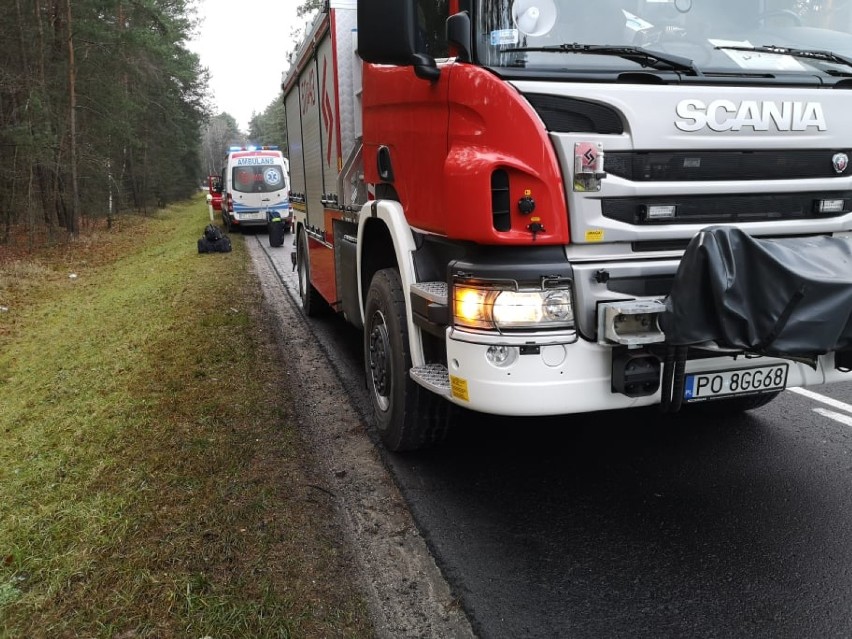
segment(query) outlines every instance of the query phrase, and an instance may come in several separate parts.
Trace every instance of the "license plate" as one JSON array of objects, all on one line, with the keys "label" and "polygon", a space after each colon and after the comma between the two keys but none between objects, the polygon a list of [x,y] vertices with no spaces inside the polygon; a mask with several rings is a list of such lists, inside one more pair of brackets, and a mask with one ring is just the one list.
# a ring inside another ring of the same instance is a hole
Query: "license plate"
[{"label": "license plate", "polygon": [[788,371],[788,363],[775,365],[741,369],[690,374],[686,375],[684,394],[684,401],[689,402],[701,401],[709,399],[738,395],[753,394],[783,390],[786,386]]},{"label": "license plate", "polygon": [[250,213],[243,213],[239,215],[241,220],[256,220],[265,219],[265,212],[252,212]]}]

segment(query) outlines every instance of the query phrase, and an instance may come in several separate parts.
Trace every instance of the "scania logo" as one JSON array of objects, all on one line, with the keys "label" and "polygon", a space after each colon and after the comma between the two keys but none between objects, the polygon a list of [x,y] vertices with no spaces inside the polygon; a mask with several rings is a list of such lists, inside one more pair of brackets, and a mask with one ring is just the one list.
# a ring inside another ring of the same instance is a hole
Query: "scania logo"
[{"label": "scania logo", "polygon": [[834,169],[837,174],[842,174],[846,169],[848,165],[849,161],[847,154],[843,153],[836,153],[832,158],[832,162]]},{"label": "scania logo", "polygon": [[756,101],[743,101],[739,103],[724,99],[714,100],[707,103],[699,99],[684,99],[677,104],[676,111],[678,118],[674,123],[677,128],[685,132],[695,132],[705,128],[719,132],[749,129],[756,131],[768,131],[771,126],[780,131],[805,131],[812,128],[822,131],[828,129],[821,104],[817,102],[808,102],[786,101],[782,102]]}]

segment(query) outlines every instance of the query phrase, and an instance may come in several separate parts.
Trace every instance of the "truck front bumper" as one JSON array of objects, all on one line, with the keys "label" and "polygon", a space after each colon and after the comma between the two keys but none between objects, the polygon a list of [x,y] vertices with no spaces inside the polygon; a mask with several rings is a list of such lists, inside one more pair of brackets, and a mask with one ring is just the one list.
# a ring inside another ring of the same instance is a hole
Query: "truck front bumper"
[{"label": "truck front bumper", "polygon": [[[581,339],[572,341],[567,336],[544,339],[508,338],[504,335],[486,338],[450,327],[447,331],[447,380],[443,392],[449,401],[480,412],[511,416],[537,416],[569,414],[655,405],[661,402],[660,390],[647,396],[631,397],[613,390],[612,374],[613,348]],[[819,357],[816,369],[804,363],[768,357],[750,358],[729,356],[707,357],[686,361],[686,374],[706,372],[741,370],[781,363],[788,366],[786,387],[807,386],[831,382],[852,380],[852,374],[835,370],[833,354]],[[500,366],[488,352],[494,346],[511,348],[515,354]]]}]

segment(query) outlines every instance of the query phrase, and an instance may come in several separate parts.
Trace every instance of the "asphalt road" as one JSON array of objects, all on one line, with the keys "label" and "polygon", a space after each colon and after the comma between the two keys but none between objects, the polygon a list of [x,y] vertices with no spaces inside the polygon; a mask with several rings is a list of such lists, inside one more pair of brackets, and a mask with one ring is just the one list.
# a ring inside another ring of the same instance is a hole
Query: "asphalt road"
[{"label": "asphalt road", "polygon": [[[504,419],[469,413],[445,446],[428,452],[384,456],[427,543],[478,634],[481,638],[772,638],[852,638],[852,383],[786,392],[766,407],[725,422],[700,416],[663,416],[654,409],[542,419]],[[366,419],[368,402],[363,385],[360,335],[333,316],[312,324],[354,401]],[[294,291],[295,278],[290,265],[291,235],[282,248],[270,249],[264,235],[257,235],[287,287]]]}]

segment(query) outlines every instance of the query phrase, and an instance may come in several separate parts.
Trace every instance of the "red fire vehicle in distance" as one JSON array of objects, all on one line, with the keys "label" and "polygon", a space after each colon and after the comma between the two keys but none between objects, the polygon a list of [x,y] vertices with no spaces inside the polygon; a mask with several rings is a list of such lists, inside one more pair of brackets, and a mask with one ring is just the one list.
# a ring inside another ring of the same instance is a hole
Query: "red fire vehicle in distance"
[{"label": "red fire vehicle in distance", "polygon": [[208,192],[206,197],[210,219],[212,223],[215,219],[217,212],[221,211],[222,193],[222,185],[221,176],[217,175],[208,175]]}]

